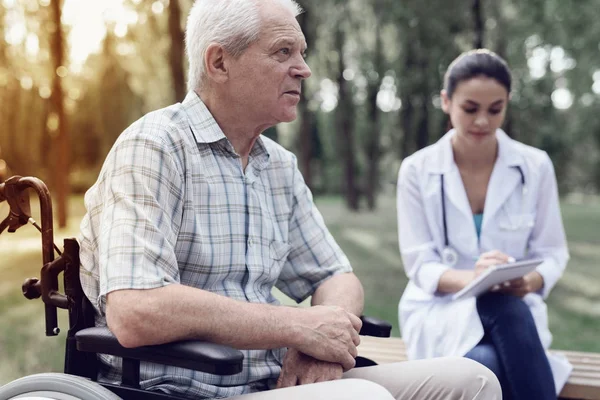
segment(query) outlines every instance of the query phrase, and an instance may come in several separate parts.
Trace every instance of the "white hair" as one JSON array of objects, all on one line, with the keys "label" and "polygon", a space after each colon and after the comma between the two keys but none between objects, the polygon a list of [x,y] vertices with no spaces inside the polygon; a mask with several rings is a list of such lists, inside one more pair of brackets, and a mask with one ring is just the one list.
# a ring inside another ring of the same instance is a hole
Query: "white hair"
[{"label": "white hair", "polygon": [[[188,91],[201,89],[205,75],[204,57],[207,49],[213,43],[219,44],[230,54],[234,57],[238,57],[253,43],[259,38],[261,20],[259,8],[266,0],[196,0],[187,19],[186,36],[186,51],[189,63],[188,84]],[[293,0],[275,0],[287,8],[296,16],[302,12],[302,8]]]}]

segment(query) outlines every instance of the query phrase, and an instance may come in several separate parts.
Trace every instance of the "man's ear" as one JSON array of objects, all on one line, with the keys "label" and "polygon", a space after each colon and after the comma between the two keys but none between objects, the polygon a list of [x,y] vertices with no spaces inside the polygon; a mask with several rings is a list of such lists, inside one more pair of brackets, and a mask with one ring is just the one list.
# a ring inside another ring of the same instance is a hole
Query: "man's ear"
[{"label": "man's ear", "polygon": [[224,83],[228,78],[228,69],[225,60],[227,54],[221,45],[213,43],[214,44],[209,45],[204,55],[205,69],[207,78],[218,83]]},{"label": "man's ear", "polygon": [[442,110],[447,114],[449,114],[450,106],[450,100],[445,89],[443,89],[440,94],[442,102],[441,101]]}]

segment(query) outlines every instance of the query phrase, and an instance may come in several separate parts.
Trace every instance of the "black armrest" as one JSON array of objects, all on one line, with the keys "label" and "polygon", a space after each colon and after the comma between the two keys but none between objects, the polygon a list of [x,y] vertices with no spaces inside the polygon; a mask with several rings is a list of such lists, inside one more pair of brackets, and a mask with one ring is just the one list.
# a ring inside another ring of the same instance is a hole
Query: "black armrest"
[{"label": "black armrest", "polygon": [[232,375],[242,371],[243,354],[238,350],[229,347],[208,342],[194,341],[183,341],[151,346],[144,346],[136,348],[126,348],[120,345],[117,339],[107,327],[92,327],[77,332],[75,336],[77,350],[85,352],[103,353],[121,357],[180,367],[218,375]]},{"label": "black armrest", "polygon": [[367,336],[381,337],[386,338],[391,336],[391,332],[392,326],[389,322],[373,317],[365,316],[360,316],[363,324],[359,334]]}]

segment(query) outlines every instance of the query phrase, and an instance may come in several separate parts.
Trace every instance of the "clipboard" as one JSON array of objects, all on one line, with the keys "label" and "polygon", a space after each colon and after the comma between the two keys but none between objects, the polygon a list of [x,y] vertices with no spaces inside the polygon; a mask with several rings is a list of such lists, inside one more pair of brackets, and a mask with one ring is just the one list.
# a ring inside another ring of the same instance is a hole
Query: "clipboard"
[{"label": "clipboard", "polygon": [[518,261],[513,263],[497,265],[490,267],[464,288],[452,296],[452,300],[456,300],[469,297],[475,297],[487,291],[495,285],[521,277],[535,270],[544,260],[542,259],[533,259]]}]

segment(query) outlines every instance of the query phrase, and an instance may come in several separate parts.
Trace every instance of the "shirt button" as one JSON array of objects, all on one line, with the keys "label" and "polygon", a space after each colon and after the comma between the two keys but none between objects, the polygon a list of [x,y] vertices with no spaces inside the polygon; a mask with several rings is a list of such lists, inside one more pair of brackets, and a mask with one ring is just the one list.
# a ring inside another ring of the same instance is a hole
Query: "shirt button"
[{"label": "shirt button", "polygon": [[251,237],[248,241],[248,245],[250,248],[253,244],[253,240]]}]

